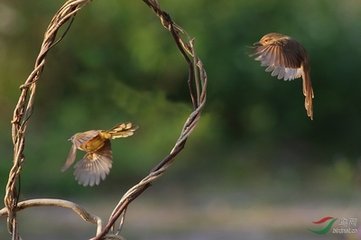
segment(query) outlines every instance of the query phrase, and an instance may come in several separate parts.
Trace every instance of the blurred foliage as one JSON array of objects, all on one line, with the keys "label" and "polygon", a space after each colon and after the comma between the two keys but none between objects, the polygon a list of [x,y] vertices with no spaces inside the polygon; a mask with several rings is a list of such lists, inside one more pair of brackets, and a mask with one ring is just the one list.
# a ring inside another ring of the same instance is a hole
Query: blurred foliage
[{"label": "blurred foliage", "polygon": [[[171,175],[175,180],[191,183],[201,179],[215,183],[265,185],[278,182],[299,186],[304,181],[311,182],[325,178],[343,186],[351,184],[360,174],[359,161],[360,157],[361,115],[360,95],[361,33],[361,2],[357,0],[308,0],[300,1],[230,0],[226,1],[186,0],[159,1],[179,25],[196,38],[196,46],[208,72],[209,79],[208,105],[199,126],[192,136]],[[60,170],[71,144],[65,140],[76,132],[92,129],[108,129],[118,122],[131,121],[141,126],[134,137],[114,141],[114,164],[106,186],[136,181],[157,163],[172,148],[191,106],[186,83],[186,65],[167,31],[161,27],[159,21],[141,1],[93,1],[79,13],[66,37],[50,54],[39,87],[26,145],[26,160],[22,177],[23,187],[50,192],[78,192],[83,195],[87,190],[77,186],[70,171],[64,174]],[[30,73],[46,26],[63,1],[18,1],[0,1],[0,115],[1,186],[5,185],[8,170],[11,165],[12,148],[10,133],[10,119],[19,94],[18,87]],[[284,82],[273,78],[248,56],[251,45],[263,35],[273,31],[291,35],[304,44],[311,58],[312,76],[315,93],[315,121],[306,118],[300,81]]]}]

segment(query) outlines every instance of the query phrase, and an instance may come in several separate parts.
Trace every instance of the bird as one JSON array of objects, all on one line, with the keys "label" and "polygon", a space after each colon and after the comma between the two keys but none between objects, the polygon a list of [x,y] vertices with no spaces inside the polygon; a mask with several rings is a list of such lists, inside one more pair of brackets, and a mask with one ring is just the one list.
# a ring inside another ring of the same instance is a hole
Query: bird
[{"label": "bird", "polygon": [[305,49],[298,41],[291,37],[280,33],[268,33],[262,37],[259,41],[254,43],[254,53],[249,56],[256,58],[254,59],[261,62],[261,66],[266,67],[265,72],[271,72],[271,76],[277,76],[278,79],[291,80],[302,77],[303,81],[303,93],[305,97],[305,101],[304,103],[307,115],[313,121],[313,102],[314,94],[310,74],[310,70],[309,57]]},{"label": "bird", "polygon": [[131,122],[126,123],[121,123],[117,125],[109,130],[91,130],[74,134],[68,141],[72,141],[72,145],[64,165],[60,171],[64,172],[75,162],[77,149],[85,152],[84,157],[74,165],[75,170],[74,175],[79,184],[85,186],[90,186],[99,185],[101,180],[104,180],[109,173],[112,166],[112,157],[113,159],[110,139],[125,138],[133,135],[139,126],[135,126]]}]

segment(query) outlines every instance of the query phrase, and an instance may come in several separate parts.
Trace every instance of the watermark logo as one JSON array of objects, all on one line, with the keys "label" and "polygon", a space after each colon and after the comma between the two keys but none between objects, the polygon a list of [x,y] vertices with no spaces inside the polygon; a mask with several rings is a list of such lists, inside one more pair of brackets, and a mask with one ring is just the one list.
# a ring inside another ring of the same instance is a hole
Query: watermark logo
[{"label": "watermark logo", "polygon": [[322,217],[321,219],[311,222],[315,225],[310,229],[309,228],[310,231],[316,234],[323,235],[328,233],[339,234],[354,234],[358,233],[357,218],[353,217],[347,217],[337,218],[329,216],[325,216],[327,217]]},{"label": "watermark logo", "polygon": [[318,234],[323,235],[329,232],[331,229],[333,225],[337,219],[338,218],[330,217],[332,216],[327,216],[315,221],[311,222],[318,227],[316,227],[309,230],[314,233]]}]

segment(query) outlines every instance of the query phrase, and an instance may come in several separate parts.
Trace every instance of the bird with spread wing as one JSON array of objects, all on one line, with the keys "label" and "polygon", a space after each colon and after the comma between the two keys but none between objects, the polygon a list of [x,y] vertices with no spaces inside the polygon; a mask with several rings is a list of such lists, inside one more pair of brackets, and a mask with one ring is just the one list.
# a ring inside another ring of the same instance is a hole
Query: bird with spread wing
[{"label": "bird with spread wing", "polygon": [[310,75],[310,70],[308,54],[303,46],[293,38],[279,33],[269,33],[262,37],[258,42],[254,43],[254,54],[250,55],[257,61],[261,61],[261,66],[267,67],[265,71],[270,72],[272,76],[277,76],[278,79],[291,80],[302,77],[303,81],[303,93],[305,97],[305,103],[304,103],[307,115],[312,121],[313,117],[313,101],[314,95]]},{"label": "bird with spread wing", "polygon": [[111,139],[124,138],[132,136],[138,127],[133,125],[132,123],[121,123],[109,130],[92,130],[75,134],[69,139],[72,143],[72,146],[62,170],[63,171],[67,170],[74,162],[76,158],[76,151],[79,150],[86,152],[83,158],[75,164],[74,169],[75,167],[74,175],[79,184],[86,186],[90,186],[99,185],[100,181],[105,179],[109,172],[112,166],[112,158]]}]

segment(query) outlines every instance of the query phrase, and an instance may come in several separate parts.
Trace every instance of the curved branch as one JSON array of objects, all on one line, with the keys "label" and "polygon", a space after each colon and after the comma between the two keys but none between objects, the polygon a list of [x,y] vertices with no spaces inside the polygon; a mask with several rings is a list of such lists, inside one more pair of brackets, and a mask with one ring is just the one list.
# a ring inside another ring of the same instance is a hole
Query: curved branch
[{"label": "curved branch", "polygon": [[[46,198],[44,199],[34,199],[22,201],[17,203],[16,211],[18,212],[27,208],[34,207],[39,207],[52,206],[70,209],[71,210],[81,217],[84,221],[97,225],[97,235],[102,229],[102,222],[100,218],[86,211],[84,208],[79,205],[67,200],[57,199],[52,199]],[[8,212],[6,208],[4,208],[0,210],[0,216],[7,216]]]},{"label": "curved branch", "polygon": [[25,138],[28,122],[32,114],[33,107],[37,84],[46,62],[46,56],[50,49],[61,40],[68,30],[68,27],[58,41],[56,39],[58,31],[63,25],[73,18],[81,8],[90,2],[90,0],[69,0],[60,8],[51,21],[44,35],[44,39],[42,45],[35,63],[34,69],[26,80],[25,83],[20,86],[21,93],[13,114],[13,118],[11,122],[12,126],[12,138],[14,149],[13,165],[10,171],[5,191],[4,203],[8,213],[8,226],[10,233],[15,232],[16,234],[16,211],[19,193],[16,187],[25,157],[24,153],[25,143]]}]

